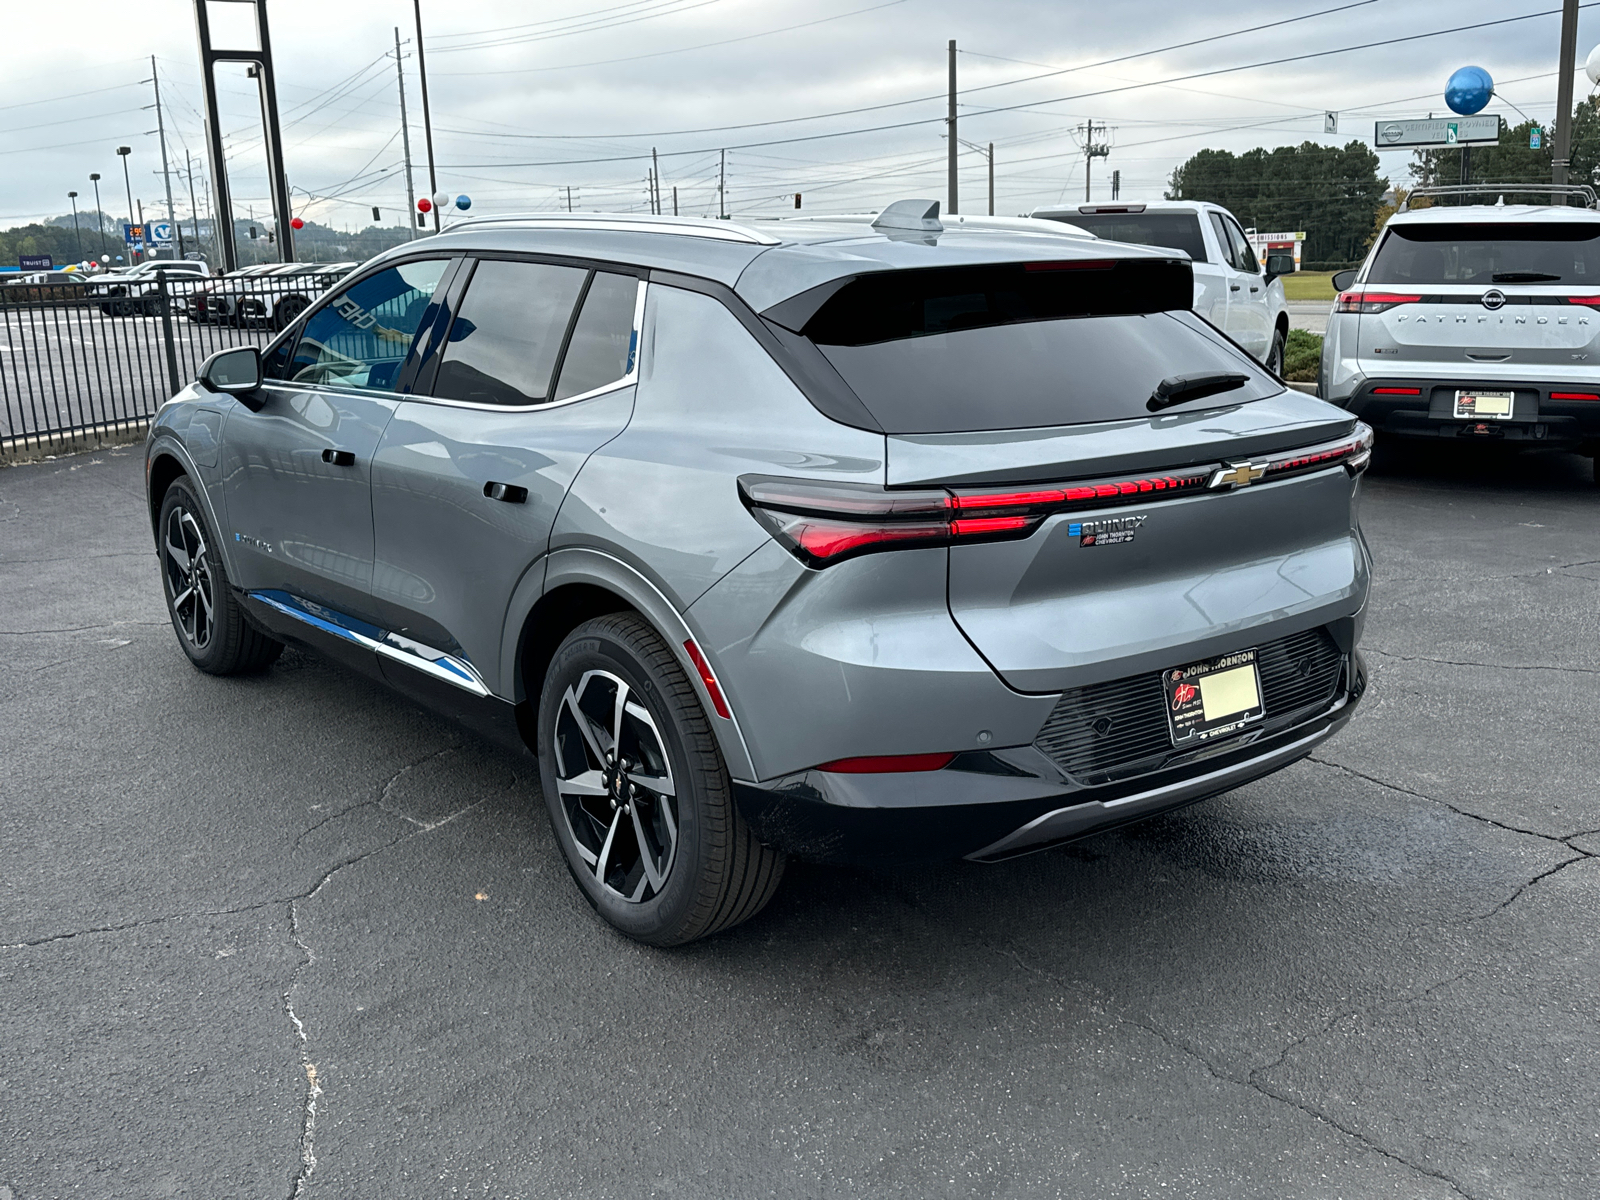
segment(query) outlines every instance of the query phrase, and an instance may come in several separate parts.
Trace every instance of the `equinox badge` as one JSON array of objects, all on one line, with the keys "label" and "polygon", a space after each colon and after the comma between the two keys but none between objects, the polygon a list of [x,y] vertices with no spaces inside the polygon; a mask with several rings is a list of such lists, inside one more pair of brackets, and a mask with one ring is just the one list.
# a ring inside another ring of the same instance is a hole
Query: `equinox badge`
[{"label": "equinox badge", "polygon": [[1207,487],[1214,489],[1227,487],[1234,488],[1248,486],[1263,476],[1267,465],[1248,462],[1232,463],[1215,471]]}]

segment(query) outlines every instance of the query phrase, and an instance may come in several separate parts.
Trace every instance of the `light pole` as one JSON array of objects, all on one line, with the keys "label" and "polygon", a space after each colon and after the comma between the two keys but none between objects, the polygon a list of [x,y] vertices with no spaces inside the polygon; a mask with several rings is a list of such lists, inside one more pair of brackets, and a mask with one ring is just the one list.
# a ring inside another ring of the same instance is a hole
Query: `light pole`
[{"label": "light pole", "polygon": [[79,228],[78,213],[76,207],[76,199],[79,194],[75,191],[69,191],[68,196],[72,203],[76,246],[78,259],[82,262],[81,232]]},{"label": "light pole", "polygon": [[[134,220],[134,209],[131,191],[131,182],[128,169],[128,157],[131,153],[131,147],[119,146],[116,151],[117,155],[122,159],[125,176],[125,185],[127,192],[129,219],[130,225]],[[132,258],[132,249],[130,245],[129,254]],[[141,235],[140,243],[142,247],[143,240]]]},{"label": "light pole", "polygon": [[102,253],[106,253],[104,222],[104,216],[98,188],[98,183],[101,177],[99,173],[90,173],[89,178],[93,185],[95,194],[97,219],[97,225],[99,229]]}]

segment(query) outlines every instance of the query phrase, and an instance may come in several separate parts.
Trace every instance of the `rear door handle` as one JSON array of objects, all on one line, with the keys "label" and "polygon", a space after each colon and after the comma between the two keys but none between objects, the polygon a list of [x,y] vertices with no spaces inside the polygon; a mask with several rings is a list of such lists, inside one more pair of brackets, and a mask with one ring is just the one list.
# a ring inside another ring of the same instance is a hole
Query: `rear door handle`
[{"label": "rear door handle", "polygon": [[325,463],[337,466],[353,466],[356,460],[353,452],[328,448],[324,448],[321,454],[322,459]]},{"label": "rear door handle", "polygon": [[1256,293],[1260,291],[1260,287],[1253,285],[1249,289],[1251,293]]},{"label": "rear door handle", "polygon": [[1237,284],[1230,284],[1230,290],[1236,292],[1241,290],[1241,285]]},{"label": "rear door handle", "polygon": [[484,495],[488,498],[509,503],[520,504],[525,502],[529,494],[525,487],[490,481],[484,485]]}]

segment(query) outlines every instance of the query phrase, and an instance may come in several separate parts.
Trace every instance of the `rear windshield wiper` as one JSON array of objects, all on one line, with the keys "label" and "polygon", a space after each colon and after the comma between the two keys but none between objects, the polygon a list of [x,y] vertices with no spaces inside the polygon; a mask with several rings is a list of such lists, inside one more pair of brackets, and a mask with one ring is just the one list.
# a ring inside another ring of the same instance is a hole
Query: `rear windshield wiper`
[{"label": "rear windshield wiper", "polygon": [[1249,382],[1249,376],[1239,373],[1207,373],[1209,374],[1177,375],[1163,379],[1156,387],[1146,404],[1150,411],[1158,411],[1166,407],[1240,388]]},{"label": "rear windshield wiper", "polygon": [[1552,282],[1561,280],[1560,275],[1534,271],[1508,271],[1492,273],[1492,282],[1499,283],[1521,283]]}]

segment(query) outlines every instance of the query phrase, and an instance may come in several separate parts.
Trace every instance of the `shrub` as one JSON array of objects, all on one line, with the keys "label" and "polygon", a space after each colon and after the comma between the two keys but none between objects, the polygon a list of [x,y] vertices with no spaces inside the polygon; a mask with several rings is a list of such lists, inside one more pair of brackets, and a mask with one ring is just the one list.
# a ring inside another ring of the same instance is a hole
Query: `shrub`
[{"label": "shrub", "polygon": [[1322,336],[1298,329],[1291,329],[1288,334],[1285,352],[1285,379],[1296,382],[1314,382],[1318,379],[1323,340]]}]

